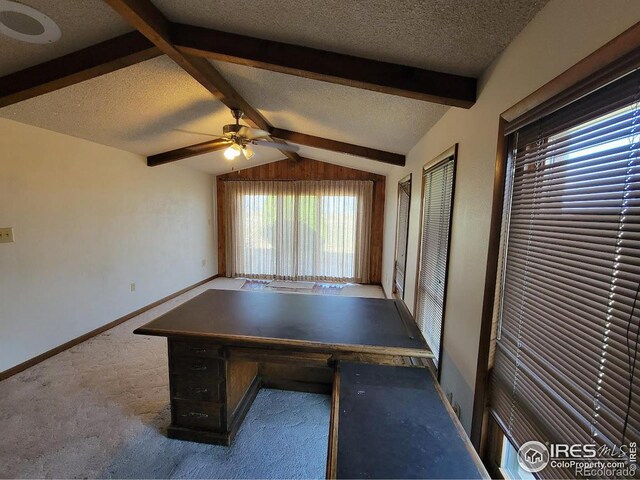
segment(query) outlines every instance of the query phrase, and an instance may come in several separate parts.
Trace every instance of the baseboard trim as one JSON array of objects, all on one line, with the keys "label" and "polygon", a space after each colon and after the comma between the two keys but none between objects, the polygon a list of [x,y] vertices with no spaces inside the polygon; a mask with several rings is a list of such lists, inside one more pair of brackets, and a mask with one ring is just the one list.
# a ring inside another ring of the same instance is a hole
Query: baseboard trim
[{"label": "baseboard trim", "polygon": [[220,276],[220,274],[216,274],[152,303],[93,330],[28,360],[4,371],[0,372],[0,381],[4,380],[70,348],[83,342],[120,324],[157,306],[176,297],[208,282]]}]

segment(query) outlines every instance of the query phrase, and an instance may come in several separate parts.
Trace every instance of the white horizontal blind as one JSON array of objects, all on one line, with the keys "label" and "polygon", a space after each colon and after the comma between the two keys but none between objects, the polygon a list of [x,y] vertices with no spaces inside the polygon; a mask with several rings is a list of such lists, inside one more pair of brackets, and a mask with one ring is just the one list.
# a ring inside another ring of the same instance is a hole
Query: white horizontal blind
[{"label": "white horizontal blind", "polygon": [[418,323],[434,355],[434,362],[438,363],[440,355],[442,327],[444,308],[446,276],[453,194],[453,187],[455,160],[450,157],[423,172],[424,190],[422,212],[422,229],[420,267],[418,282],[418,288],[417,315]]},{"label": "white horizontal blind", "polygon": [[395,275],[395,288],[400,297],[404,298],[406,260],[409,220],[409,216],[411,196],[411,178],[399,183],[398,199],[396,248]]},{"label": "white horizontal blind", "polygon": [[[500,328],[491,380],[491,411],[516,446],[530,440],[564,443],[592,443],[611,446],[640,440],[640,387],[635,374],[640,316],[638,301],[640,274],[640,113],[640,73],[633,73],[515,132],[512,142],[514,149],[510,160],[513,176],[501,299]],[[538,474],[543,477],[572,476],[571,472],[547,468]]]}]

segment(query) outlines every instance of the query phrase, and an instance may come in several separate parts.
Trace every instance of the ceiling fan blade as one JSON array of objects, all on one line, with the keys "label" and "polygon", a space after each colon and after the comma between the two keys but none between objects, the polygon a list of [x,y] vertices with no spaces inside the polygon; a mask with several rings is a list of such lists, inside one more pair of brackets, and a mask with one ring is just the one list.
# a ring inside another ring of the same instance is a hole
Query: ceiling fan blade
[{"label": "ceiling fan blade", "polygon": [[238,135],[247,139],[251,140],[268,137],[269,133],[263,130],[252,128],[245,126],[240,126],[238,131]]},{"label": "ceiling fan blade", "polygon": [[155,166],[195,156],[228,148],[232,143],[226,139],[213,139],[193,145],[179,148],[153,155],[147,157],[147,166]]},{"label": "ceiling fan blade", "polygon": [[233,144],[233,143],[223,138],[221,139],[216,139],[185,147],[182,149],[193,152],[197,152],[204,151],[204,152],[213,151],[225,148]]},{"label": "ceiling fan blade", "polygon": [[253,140],[251,143],[259,146],[278,149],[280,150],[284,150],[292,152],[297,152],[299,149],[299,147],[295,145],[291,145],[282,143],[271,142],[260,140]]},{"label": "ceiling fan blade", "polygon": [[201,132],[193,131],[182,129],[175,128],[177,129],[173,129],[173,131],[177,131],[194,135],[202,135],[216,138],[220,138],[224,139],[228,137],[221,135],[217,135]]}]

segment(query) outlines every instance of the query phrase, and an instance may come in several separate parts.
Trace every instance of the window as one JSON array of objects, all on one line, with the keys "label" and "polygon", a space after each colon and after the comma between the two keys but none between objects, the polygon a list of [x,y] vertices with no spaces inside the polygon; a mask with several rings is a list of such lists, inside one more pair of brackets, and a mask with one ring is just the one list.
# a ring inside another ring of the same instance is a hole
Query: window
[{"label": "window", "polygon": [[438,367],[441,362],[441,339],[443,331],[443,320],[445,303],[451,218],[453,202],[456,146],[437,158],[433,164],[423,170],[423,188],[420,254],[416,302],[417,321],[434,355],[434,362]]},{"label": "window", "polygon": [[228,208],[226,221],[228,266],[230,275],[257,278],[369,282],[369,249],[373,182],[365,181],[232,181],[226,183],[225,190]]},{"label": "window", "polygon": [[522,468],[518,460],[518,451],[507,439],[503,439],[500,467],[500,472],[505,480],[535,480],[535,476],[533,474]]},{"label": "window", "polygon": [[399,182],[398,187],[397,212],[397,222],[396,243],[394,269],[393,289],[393,293],[402,299],[404,299],[406,259],[408,240],[409,219],[411,196],[411,175]]},{"label": "window", "polygon": [[[640,72],[631,73],[580,99],[511,133],[508,183],[505,202],[502,273],[499,289],[497,336],[491,376],[490,412],[516,447],[530,440],[555,443],[593,443],[610,447],[640,440],[640,387],[635,377],[640,316],[637,306],[640,277],[640,128]],[[542,477],[575,476],[575,472],[548,467],[537,474]]]}]

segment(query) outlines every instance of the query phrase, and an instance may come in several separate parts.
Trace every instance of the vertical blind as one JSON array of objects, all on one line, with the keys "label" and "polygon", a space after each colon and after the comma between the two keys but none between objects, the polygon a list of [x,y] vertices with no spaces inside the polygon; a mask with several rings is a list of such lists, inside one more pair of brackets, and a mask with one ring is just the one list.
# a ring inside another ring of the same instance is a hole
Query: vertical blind
[{"label": "vertical blind", "polygon": [[448,252],[449,246],[450,229],[453,195],[453,186],[455,161],[453,155],[423,172],[422,225],[420,263],[418,281],[417,304],[417,317],[418,323],[434,355],[434,361],[439,364],[444,306]]},{"label": "vertical blind", "polygon": [[369,252],[372,206],[373,183],[369,181],[225,181],[226,208],[225,217],[228,274],[232,276],[302,280],[351,281],[365,283],[369,282]]},{"label": "vertical blind", "polygon": [[406,259],[408,235],[411,194],[411,177],[399,183],[398,188],[397,230],[396,241],[394,286],[395,290],[401,298],[404,298],[405,278]]},{"label": "vertical blind", "polygon": [[[638,345],[640,258],[640,168],[638,157],[640,135],[640,72],[630,74],[510,134],[509,189],[506,193],[503,239],[503,273],[498,298],[498,331],[490,387],[490,411],[516,447],[530,440],[560,443],[592,443],[611,446],[640,440],[640,390],[635,373]],[[572,476],[571,472],[547,468],[538,473],[542,477]]]}]

